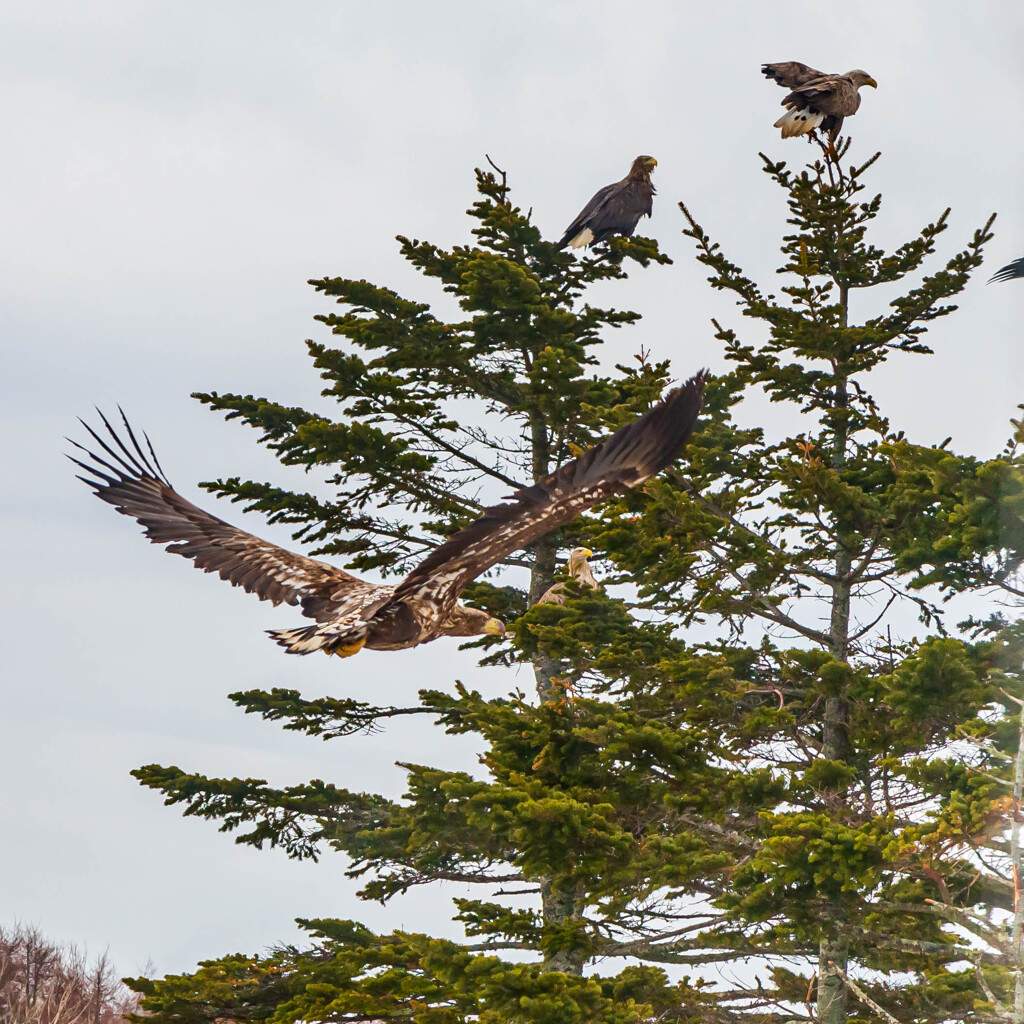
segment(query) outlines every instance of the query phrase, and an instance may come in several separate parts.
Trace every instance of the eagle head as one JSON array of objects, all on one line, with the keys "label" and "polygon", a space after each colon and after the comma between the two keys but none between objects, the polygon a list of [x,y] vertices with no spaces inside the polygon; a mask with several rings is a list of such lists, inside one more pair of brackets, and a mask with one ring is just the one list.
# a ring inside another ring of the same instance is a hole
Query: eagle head
[{"label": "eagle head", "polygon": [[861,69],[856,69],[848,72],[844,77],[850,79],[857,88],[867,85],[877,89],[877,82],[871,75]]},{"label": "eagle head", "polygon": [[587,559],[593,556],[593,552],[590,548],[580,547],[574,549],[570,554],[568,561],[568,567],[570,572],[581,564],[586,562]]},{"label": "eagle head", "polygon": [[485,611],[467,607],[457,604],[443,624],[439,632],[443,635],[453,636],[504,635],[506,631],[505,625],[501,620],[491,616]]},{"label": "eagle head", "polygon": [[635,159],[631,168],[629,178],[638,178],[649,179],[652,170],[657,166],[658,162],[654,157],[647,155],[641,155]]}]

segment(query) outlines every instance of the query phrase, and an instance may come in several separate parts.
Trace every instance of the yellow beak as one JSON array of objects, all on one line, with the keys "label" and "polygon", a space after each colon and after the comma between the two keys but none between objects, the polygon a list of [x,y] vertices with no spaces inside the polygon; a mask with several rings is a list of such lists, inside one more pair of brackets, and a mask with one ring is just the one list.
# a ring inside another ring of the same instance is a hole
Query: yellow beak
[{"label": "yellow beak", "polygon": [[588,548],[584,548],[582,551],[582,555],[586,558],[593,557],[593,551]]},{"label": "yellow beak", "polygon": [[505,624],[499,619],[491,617],[484,625],[483,630],[484,634],[503,636],[506,632]]},{"label": "yellow beak", "polygon": [[864,84],[869,85],[877,89],[878,85],[876,81],[872,78],[868,78]]}]

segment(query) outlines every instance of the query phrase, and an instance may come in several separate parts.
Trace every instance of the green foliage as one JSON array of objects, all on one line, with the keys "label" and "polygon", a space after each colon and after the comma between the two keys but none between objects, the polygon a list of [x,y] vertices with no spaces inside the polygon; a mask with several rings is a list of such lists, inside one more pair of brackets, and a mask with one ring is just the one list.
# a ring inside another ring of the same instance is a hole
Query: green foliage
[{"label": "green foliage", "polygon": [[[655,1016],[677,1022],[698,1021],[706,1000],[699,988],[684,980],[673,984],[661,970],[633,966],[612,977],[587,978],[542,971],[539,964],[515,964],[420,934],[398,932],[378,936],[352,921],[319,920],[300,922],[317,940],[310,949],[280,948],[266,957],[230,957],[203,963],[194,975],[169,977],[155,983],[145,979],[129,979],[132,985],[145,994],[148,1008],[160,1019],[195,1024],[212,1020],[211,1007],[220,1007],[236,1021],[271,1021],[275,1024],[292,1024],[312,1020],[413,1020],[427,1024],[454,1024],[473,1020],[493,1024],[514,1020],[536,1024],[594,1021],[604,1024],[629,1024]],[[149,1017],[133,1016],[140,1024]]]},{"label": "green foliage", "polygon": [[[193,975],[139,983],[156,1024],[193,1020],[641,1021],[786,1021],[838,989],[829,1020],[874,1020],[867,998],[907,1021],[982,1020],[1007,989],[1010,967],[997,934],[1010,894],[994,864],[1005,860],[1006,763],[1019,743],[1008,694],[1019,694],[1024,631],[995,617],[958,636],[936,595],[995,585],[1014,595],[1022,548],[1021,424],[1004,453],[988,461],[894,435],[866,380],[885,359],[927,356],[926,333],[979,266],[991,221],[938,269],[921,274],[948,226],[948,210],[890,253],[869,241],[881,197],[865,198],[862,180],[874,159],[832,181],[822,163],[798,172],[765,158],[765,172],[789,204],[778,295],[767,293],[743,274],[682,206],[698,258],[759,331],[757,343],[714,322],[728,369],[709,383],[704,413],[683,465],[601,507],[508,561],[529,571],[528,589],[478,580],[464,596],[509,623],[508,636],[472,642],[488,665],[532,665],[538,694],[488,698],[461,685],[420,691],[418,702],[388,708],[283,689],[232,694],[244,711],[327,740],[376,729],[402,714],[479,741],[476,774],[406,763],[407,790],[399,800],[316,782],[284,788],[148,765],[135,775],[188,813],[216,820],[241,843],[278,845],[295,858],[342,852],[363,898],[388,902],[413,887],[446,880],[479,887],[453,904],[463,943],[401,932],[376,936],[355,922],[309,921],[310,946],[206,963]],[[311,283],[342,310],[319,318],[335,338],[307,344],[335,418],[251,396],[199,394],[205,404],[251,426],[283,463],[325,473],[332,499],[233,478],[207,487],[296,527],[296,536],[357,568],[398,574],[510,487],[535,479],[653,403],[671,379],[695,371],[648,358],[600,374],[595,350],[608,330],[635,323],[638,315],[584,303],[590,284],[625,279],[625,266],[667,262],[651,239],[618,239],[578,260],[545,241],[496,176],[478,172],[472,243],[448,249],[400,237],[400,254],[452,298],[455,320],[370,282],[337,277]],[[556,578],[557,553],[580,543],[599,551],[603,592],[567,584],[565,603],[532,603]],[[759,393],[800,413],[799,433],[780,437],[743,421],[743,400]],[[906,602],[934,632],[920,639],[891,636],[889,610]],[[867,309],[871,287],[907,281],[904,292],[853,323],[850,296]],[[699,972],[699,981],[670,979],[659,964]],[[748,980],[752,958],[766,982]]]}]

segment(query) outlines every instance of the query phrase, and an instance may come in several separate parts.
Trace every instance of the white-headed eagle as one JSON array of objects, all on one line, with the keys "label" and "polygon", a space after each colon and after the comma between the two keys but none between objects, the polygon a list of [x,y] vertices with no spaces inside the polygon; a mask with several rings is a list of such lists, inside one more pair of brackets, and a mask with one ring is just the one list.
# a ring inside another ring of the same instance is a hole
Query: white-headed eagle
[{"label": "white-headed eagle", "polygon": [[599,190],[565,231],[558,244],[559,250],[567,247],[578,248],[601,242],[615,235],[631,236],[642,216],[651,216],[655,189],[651,181],[651,173],[658,161],[651,156],[641,155],[635,159],[626,177]]},{"label": "white-headed eagle", "polygon": [[[571,581],[582,587],[600,590],[600,585],[594,576],[588,560],[594,554],[590,548],[574,548],[567,561],[566,569]],[[537,600],[536,604],[549,603],[564,604],[566,597],[566,587],[564,582],[556,582]]]},{"label": "white-headed eagle", "polygon": [[444,636],[468,636],[505,633],[504,623],[482,611],[458,604],[458,596],[471,581],[515,551],[526,546],[598,502],[637,485],[671,464],[684,449],[700,410],[707,374],[702,371],[646,413],[543,479],[514,493],[509,501],[486,509],[479,518],[440,545],[397,586],[368,583],[324,562],[283,549],[224,522],[180,496],[166,479],[147,436],[145,452],[122,413],[127,439],[121,438],[101,414],[108,438],[82,422],[104,454],[98,454],[72,441],[90,460],[71,459],[88,474],[80,477],[100,498],[139,522],[148,538],[263,600],[297,606],[313,623],[305,627],[268,631],[289,653],[306,654],[318,650],[346,657],[362,649],[401,650]]},{"label": "white-headed eagle", "polygon": [[869,73],[856,69],[843,74],[825,74],[797,61],[763,64],[762,74],[791,91],[781,101],[787,112],[775,122],[774,127],[780,128],[782,137],[787,138],[807,134],[819,127],[828,132],[833,147],[845,117],[855,114],[860,104],[859,88],[867,84],[877,89],[877,82]]}]

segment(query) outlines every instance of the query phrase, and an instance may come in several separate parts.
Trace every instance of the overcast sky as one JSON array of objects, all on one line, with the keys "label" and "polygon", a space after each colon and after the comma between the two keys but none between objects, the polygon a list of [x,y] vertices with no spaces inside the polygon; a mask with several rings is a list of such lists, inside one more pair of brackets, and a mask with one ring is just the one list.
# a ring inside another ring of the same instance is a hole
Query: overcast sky
[{"label": "overcast sky", "polygon": [[[412,653],[365,653],[350,661],[287,658],[260,631],[296,623],[294,611],[270,608],[144,543],[136,526],[90,496],[60,454],[78,415],[120,403],[152,436],[168,474],[185,496],[211,504],[196,481],[237,474],[308,486],[255,446],[253,432],[218,419],[189,398],[191,390],[235,390],[315,406],[319,386],[302,341],[325,333],[311,318],[330,309],[304,282],[324,274],[363,277],[427,301],[439,296],[397,256],[396,232],[445,244],[465,241],[474,169],[488,152],[509,171],[515,199],[555,238],[596,188],[622,176],[638,152],[657,156],[655,217],[641,226],[677,261],[612,286],[609,300],[644,313],[643,324],[609,339],[609,365],[645,344],[683,375],[722,364],[708,321],[717,315],[757,340],[728,299],[708,289],[674,204],[681,198],[738,264],[771,288],[785,212],[780,195],[759,169],[758,150],[799,163],[811,150],[772,129],[782,92],[758,74],[761,61],[799,59],[829,71],[863,67],[879,80],[849,125],[858,159],[883,151],[868,184],[886,195],[875,241],[892,248],[951,205],[951,229],[938,241],[943,262],[994,209],[1000,213],[988,260],[953,314],[928,335],[938,355],[897,359],[877,374],[876,391],[896,426],[926,444],[951,435],[961,450],[993,454],[1023,396],[1021,341],[1024,282],[984,286],[993,269],[1024,253],[1022,83],[1024,9],[1019,2],[710,3],[393,3],[7,2],[0,10],[0,72],[5,144],[0,176],[3,481],[3,696],[0,730],[0,924],[31,920],[54,937],[109,949],[122,972],[188,970],[197,960],[295,938],[295,916],[358,917],[374,928],[444,929],[453,888],[401,898],[387,908],[359,903],[336,855],[315,866],[236,846],[211,823],[183,818],[127,775],[146,762],[288,784],[316,777],[400,795],[399,758],[472,770],[472,742],[401,722],[381,735],[322,744],[240,714],[224,696],[240,688],[292,685],[308,693],[409,701],[419,686],[448,686],[456,677],[499,695],[517,683],[509,672],[481,670],[449,640]],[[290,537],[231,506],[217,512],[281,544]],[[857,296],[853,313],[869,316],[878,300]]]}]

